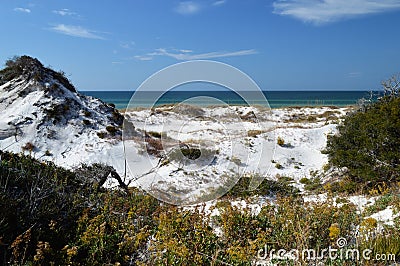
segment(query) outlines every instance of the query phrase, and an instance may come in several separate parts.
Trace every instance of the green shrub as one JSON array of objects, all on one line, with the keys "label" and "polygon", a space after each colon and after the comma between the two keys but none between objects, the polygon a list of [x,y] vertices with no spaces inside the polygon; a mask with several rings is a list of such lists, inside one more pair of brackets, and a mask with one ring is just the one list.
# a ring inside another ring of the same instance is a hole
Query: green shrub
[{"label": "green shrub", "polygon": [[313,115],[311,115],[307,117],[307,121],[309,122],[313,122],[317,121],[317,117]]},{"label": "green shrub", "polygon": [[[76,222],[85,206],[93,206],[94,202],[88,199],[90,194],[95,199],[94,192],[91,187],[90,177],[83,175],[81,180],[73,172],[57,167],[51,162],[42,163],[29,156],[14,154],[0,151],[1,158],[0,167],[0,207],[2,215],[0,222],[0,238],[2,246],[0,248],[1,261],[10,261],[12,265],[29,265],[28,261],[34,261],[38,264],[48,264],[52,261],[58,264],[65,264],[60,261],[61,257],[59,252],[68,242],[73,241],[76,228]],[[38,255],[37,249],[41,250]]]},{"label": "green shrub", "polygon": [[118,129],[114,126],[108,125],[110,126],[106,126],[106,129],[110,134],[115,135],[116,132],[118,132]]},{"label": "green shrub", "polygon": [[[396,195],[391,194],[387,193],[389,194],[383,195],[376,200],[375,203],[365,208],[364,213],[365,216],[368,216],[380,211],[381,211],[387,208],[391,203],[395,201],[396,197]],[[398,195],[397,198],[398,200]]]},{"label": "green shrub", "polygon": [[[266,178],[260,176],[248,175],[244,175],[239,180],[226,194],[227,197],[248,197],[256,195],[265,196],[271,196],[276,195],[283,196],[298,196],[299,190],[291,185],[293,179],[286,177],[278,178],[277,181]],[[254,190],[249,190],[250,183],[253,178],[259,179],[262,178],[261,184]]]},{"label": "green shrub", "polygon": [[84,112],[83,112],[85,117],[91,117],[91,115],[92,115],[90,111],[84,110]]},{"label": "green shrub", "polygon": [[102,131],[100,132],[98,132],[96,133],[98,137],[102,139],[105,138],[107,133]]},{"label": "green shrub", "polygon": [[277,144],[280,146],[284,146],[285,144],[285,142],[283,138],[279,136],[277,139]]},{"label": "green shrub", "polygon": [[[251,265],[259,250],[267,246],[268,250],[314,249],[319,251],[334,246],[337,239],[342,236],[348,240],[348,248],[357,248],[361,251],[366,248],[373,250],[372,257],[376,254],[400,254],[399,220],[393,227],[385,227],[385,233],[375,232],[366,237],[364,231],[378,227],[375,219],[362,219],[355,206],[347,201],[340,201],[341,206],[335,206],[329,198],[327,202],[304,202],[297,189],[290,185],[294,180],[288,176],[277,177],[277,181],[264,179],[255,191],[247,190],[252,178],[261,176],[243,176],[226,196],[216,202],[209,210],[217,209],[219,214],[211,217],[205,213],[205,205],[182,208],[165,204],[137,189],[105,189],[98,184],[114,169],[104,165],[81,166],[73,172],[56,166],[51,162],[44,163],[27,156],[0,152],[0,207],[2,215],[0,221],[0,256],[2,264],[19,265],[240,265]],[[239,197],[251,204],[258,196],[275,196],[273,202],[263,202],[262,208],[254,211],[249,204],[245,207],[232,206],[232,199]],[[343,261],[338,260],[331,262],[323,260],[314,262],[342,266]],[[358,226],[361,234],[353,236]],[[359,261],[359,265],[376,262]],[[393,198],[390,202],[400,202]]]},{"label": "green shrub", "polygon": [[177,162],[183,162],[189,160],[195,160],[201,157],[207,160],[211,159],[211,156],[215,156],[216,153],[217,155],[217,151],[214,151],[210,149],[201,149],[193,147],[183,147],[179,149],[174,149],[169,152],[168,156],[169,160]]},{"label": "green shrub", "polygon": [[90,125],[91,124],[90,120],[84,119],[83,118],[82,123],[85,125]]},{"label": "green shrub", "polygon": [[356,111],[346,116],[342,124],[338,125],[338,134],[333,136],[328,137],[328,141],[326,150],[331,164],[338,167],[347,167],[351,180],[357,183],[364,183],[371,187],[375,186],[378,183],[393,183],[400,180],[400,134],[400,108],[399,83],[395,83],[391,91],[385,91],[386,95],[382,97],[376,102],[366,104]]},{"label": "green shrub", "polygon": [[305,184],[304,189],[310,191],[314,191],[322,188],[322,186],[320,178],[316,177],[312,178],[307,180]]},{"label": "green shrub", "polygon": [[[16,56],[11,59],[7,60],[5,64],[6,67],[2,70],[0,70],[0,86],[7,82],[20,76],[24,76],[24,78],[32,79],[38,82],[43,82],[45,78],[44,73],[48,73],[62,85],[67,89],[73,92],[76,92],[76,90],[62,71],[57,72],[49,68],[44,67],[42,63],[38,59],[28,56],[25,55],[21,56]],[[56,88],[52,86],[53,89]]]},{"label": "green shrub", "polygon": [[181,148],[181,153],[182,151],[183,156],[191,160],[193,160],[197,159],[201,156],[202,152],[200,149],[194,148]]},{"label": "green shrub", "polygon": [[302,184],[309,184],[311,182],[310,179],[309,179],[305,177],[302,178],[298,181]]},{"label": "green shrub", "polygon": [[53,83],[50,87],[51,90],[54,91],[59,89],[60,87],[58,83]]}]

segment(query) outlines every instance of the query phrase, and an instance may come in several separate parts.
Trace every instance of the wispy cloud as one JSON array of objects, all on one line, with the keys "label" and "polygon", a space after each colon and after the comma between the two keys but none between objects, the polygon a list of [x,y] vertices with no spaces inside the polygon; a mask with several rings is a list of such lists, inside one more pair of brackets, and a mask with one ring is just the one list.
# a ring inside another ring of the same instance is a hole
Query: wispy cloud
[{"label": "wispy cloud", "polygon": [[214,2],[211,4],[214,6],[219,6],[224,4],[228,1],[224,0],[218,0]]},{"label": "wispy cloud", "polygon": [[153,56],[147,55],[137,55],[133,57],[136,59],[142,61],[148,61],[153,60]]},{"label": "wispy cloud", "polygon": [[310,22],[316,24],[323,24],[364,15],[385,12],[393,10],[400,9],[400,0],[278,0],[273,3],[274,11],[277,14],[291,16],[306,22]]},{"label": "wispy cloud", "polygon": [[191,53],[194,51],[192,50],[185,49],[182,49],[178,50],[179,52],[184,53]]},{"label": "wispy cloud", "polygon": [[176,12],[183,15],[191,15],[197,13],[201,10],[201,8],[200,4],[197,3],[192,1],[183,1],[185,2],[181,2],[174,8],[175,12]]},{"label": "wispy cloud", "polygon": [[173,52],[163,48],[159,48],[161,49],[156,49],[156,51],[142,56],[138,55],[133,58],[144,61],[145,60],[152,60],[156,56],[165,56],[173,58],[177,60],[184,61],[191,60],[212,59],[217,58],[230,57],[250,55],[259,53],[253,49],[246,50],[242,50],[230,52],[212,52],[206,53],[194,54],[192,50],[178,50]]},{"label": "wispy cloud", "polygon": [[73,12],[68,9],[62,9],[58,10],[53,10],[52,12],[55,14],[63,16],[74,16],[79,15],[75,12]]},{"label": "wispy cloud", "polygon": [[27,13],[31,13],[31,10],[27,8],[18,7],[13,9],[15,10],[13,11]]},{"label": "wispy cloud", "polygon": [[98,35],[98,32],[90,30],[80,26],[67,25],[63,24],[59,24],[52,27],[51,30],[65,35],[83,38],[96,39],[104,39],[102,36]]},{"label": "wispy cloud", "polygon": [[129,41],[131,42],[120,42],[120,47],[126,49],[132,49],[133,47],[136,43],[133,41]]}]

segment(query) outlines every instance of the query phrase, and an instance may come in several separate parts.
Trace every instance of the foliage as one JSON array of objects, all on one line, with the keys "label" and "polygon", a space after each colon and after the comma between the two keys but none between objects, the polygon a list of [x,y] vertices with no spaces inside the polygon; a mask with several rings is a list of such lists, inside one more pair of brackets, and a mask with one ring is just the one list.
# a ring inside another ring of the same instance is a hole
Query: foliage
[{"label": "foliage", "polygon": [[385,89],[385,95],[375,102],[371,102],[363,106],[353,113],[347,115],[342,123],[338,127],[338,134],[329,137],[326,151],[328,154],[330,163],[335,166],[348,169],[350,179],[354,182],[364,184],[368,188],[372,188],[377,185],[383,183],[391,184],[400,180],[400,146],[397,144],[400,143],[400,110],[399,83],[394,84],[389,91]]},{"label": "foliage", "polygon": [[[1,258],[22,263],[27,259],[34,255],[36,246],[42,241],[41,247],[45,245],[45,249],[52,254],[54,260],[60,258],[52,250],[61,249],[73,236],[73,229],[76,225],[76,221],[84,207],[90,204],[85,195],[92,193],[90,182],[86,179],[79,179],[71,172],[58,167],[51,163],[41,163],[28,156],[1,152],[0,179],[0,207],[2,214],[0,221],[0,240],[7,245],[0,248]],[[50,243],[51,250],[47,244],[42,243]]]},{"label": "foliage", "polygon": [[105,127],[107,128],[106,129],[111,135],[115,135],[116,132],[118,132],[118,129],[114,126],[109,125]]},{"label": "foliage", "polygon": [[130,265],[141,260],[145,261],[149,259],[148,254],[146,254],[146,244],[155,226],[152,217],[158,205],[157,200],[136,190],[131,190],[128,194],[118,191],[109,191],[102,195],[99,208],[93,209],[85,209],[79,219],[75,237],[67,249],[75,248],[77,251],[67,257],[68,262],[74,264],[93,265],[116,264]]},{"label": "foliage", "polygon": [[324,189],[330,192],[334,193],[334,192],[347,194],[352,193],[359,191],[361,192],[360,187],[357,183],[357,182],[347,176],[337,181],[330,183],[324,185]]},{"label": "foliage", "polygon": [[[0,264],[21,265],[225,265],[252,265],[260,249],[266,246],[270,249],[313,249],[320,250],[334,245],[339,237],[354,239],[354,230],[358,224],[364,233],[378,227],[373,219],[362,220],[353,204],[346,202],[336,206],[329,198],[326,202],[304,202],[296,189],[290,185],[294,180],[289,177],[278,177],[276,181],[265,179],[255,191],[249,191],[248,187],[253,176],[242,177],[227,195],[214,204],[209,211],[218,210],[218,215],[212,216],[207,213],[205,204],[187,208],[181,208],[162,203],[138,189],[121,190],[101,188],[101,182],[113,168],[97,164],[89,166],[83,165],[73,172],[56,166],[51,163],[42,163],[28,156],[2,152],[0,168],[0,207],[2,214],[0,221]],[[369,247],[375,253],[388,253],[399,254],[399,225],[397,221],[394,228],[387,228],[385,235],[374,231],[368,238],[363,235],[358,239],[361,247]],[[256,212],[252,208],[235,206],[232,201],[238,197],[248,202],[257,195],[262,196],[274,196],[276,202],[266,203]]]},{"label": "foliage", "polygon": [[107,133],[103,131],[99,132],[96,133],[98,137],[102,139],[105,138],[105,137]]},{"label": "foliage", "polygon": [[269,178],[263,178],[262,182],[256,189],[251,191],[249,187],[250,183],[253,178],[260,179],[260,176],[248,175],[243,175],[239,180],[231,189],[227,192],[226,197],[240,197],[244,198],[256,195],[268,196],[272,196],[276,195],[284,197],[289,196],[295,197],[299,194],[299,190],[291,185],[291,181],[285,178],[278,178],[278,181],[267,179]]},{"label": "foliage", "polygon": [[192,147],[186,146],[188,147],[182,147],[179,149],[176,148],[171,150],[168,155],[168,159],[171,161],[179,162],[181,163],[186,162],[190,160],[195,160],[201,157],[204,159],[209,160],[218,152],[210,149]]},{"label": "foliage", "polygon": [[322,180],[318,177],[313,177],[309,179],[308,178],[304,178],[300,179],[300,183],[304,184],[304,189],[308,191],[314,191],[322,188],[321,181]]},{"label": "foliage", "polygon": [[150,248],[153,252],[152,259],[157,265],[214,265],[219,256],[219,248],[222,243],[218,239],[208,222],[207,218],[197,210],[193,212],[187,211],[181,211],[174,207],[164,207],[155,218],[157,225],[156,232]]},{"label": "foliage", "polygon": [[229,204],[225,205],[222,211],[221,217],[217,220],[222,227],[224,235],[224,245],[226,254],[223,261],[236,265],[250,265],[250,261],[255,258],[255,254],[261,249],[267,246],[269,250],[275,249],[276,250],[283,249],[287,250],[298,249],[300,252],[305,249],[314,248],[318,250],[331,245],[332,241],[329,235],[331,225],[336,223],[343,237],[350,236],[353,224],[358,222],[358,218],[354,211],[354,206],[350,205],[345,205],[341,207],[335,207],[327,203],[304,203],[297,198],[284,197],[278,199],[276,206],[268,204],[262,208],[259,214],[255,215],[251,213],[250,209],[242,210]]},{"label": "foliage", "polygon": [[389,193],[385,195],[383,195],[376,200],[373,204],[367,207],[366,208],[364,211],[364,215],[371,215],[377,212],[381,211],[385,209],[390,205],[397,200],[399,200],[399,195]]},{"label": "foliage", "polygon": [[[28,79],[33,79],[38,82],[47,82],[50,78],[54,79],[59,83],[72,92],[76,92],[76,90],[62,71],[57,72],[49,68],[44,67],[41,62],[37,59],[29,56],[24,55],[22,56],[16,56],[6,61],[4,69],[0,70],[0,85],[17,78],[23,76]],[[52,89],[56,89],[53,86]]]},{"label": "foliage", "polygon": [[86,119],[83,119],[82,122],[84,125],[90,125],[91,124],[90,120]]},{"label": "foliage", "polygon": [[92,113],[90,111],[86,110],[84,110],[83,113],[85,117],[91,117]]},{"label": "foliage", "polygon": [[285,144],[285,142],[283,138],[282,137],[278,137],[277,140],[277,144],[280,146],[284,146]]}]

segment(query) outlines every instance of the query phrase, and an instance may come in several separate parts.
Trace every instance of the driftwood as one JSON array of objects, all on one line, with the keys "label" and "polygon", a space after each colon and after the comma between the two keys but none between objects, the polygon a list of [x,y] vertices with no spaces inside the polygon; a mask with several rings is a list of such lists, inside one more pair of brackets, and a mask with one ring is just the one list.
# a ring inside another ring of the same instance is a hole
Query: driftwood
[{"label": "driftwood", "polygon": [[98,188],[99,189],[102,187],[109,177],[110,176],[118,181],[120,187],[125,190],[127,191],[128,189],[128,187],[123,181],[119,174],[118,174],[114,169],[109,172],[106,173],[100,178]]}]

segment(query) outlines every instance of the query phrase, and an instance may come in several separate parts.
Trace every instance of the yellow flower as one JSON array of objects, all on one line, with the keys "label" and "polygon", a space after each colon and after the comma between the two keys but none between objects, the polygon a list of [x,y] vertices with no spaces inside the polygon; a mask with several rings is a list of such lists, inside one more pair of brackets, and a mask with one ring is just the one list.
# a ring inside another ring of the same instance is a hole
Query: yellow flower
[{"label": "yellow flower", "polygon": [[374,231],[377,227],[377,220],[371,217],[368,217],[361,222],[360,227],[360,231],[364,233],[366,232],[370,232]]},{"label": "yellow flower", "polygon": [[338,238],[340,234],[340,229],[338,224],[336,223],[332,224],[329,228],[329,236],[331,240],[334,240]]},{"label": "yellow flower", "polygon": [[74,247],[67,249],[67,255],[70,257],[72,257],[76,255],[78,250],[78,249],[75,245]]}]

